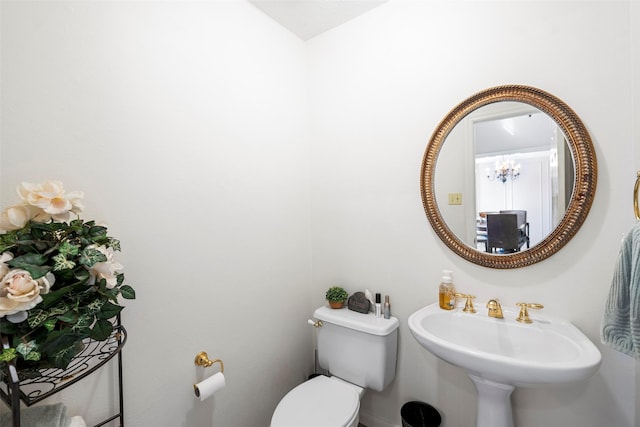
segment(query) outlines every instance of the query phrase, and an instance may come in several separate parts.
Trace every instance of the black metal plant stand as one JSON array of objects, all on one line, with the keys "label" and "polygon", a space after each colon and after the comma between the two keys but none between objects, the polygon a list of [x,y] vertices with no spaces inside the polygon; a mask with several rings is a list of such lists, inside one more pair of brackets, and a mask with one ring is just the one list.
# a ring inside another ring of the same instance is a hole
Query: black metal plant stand
[{"label": "black metal plant stand", "polygon": [[[12,427],[20,427],[20,400],[28,407],[47,398],[95,372],[115,356],[117,355],[119,412],[99,423],[94,426],[99,427],[119,418],[120,427],[124,427],[123,375],[122,370],[122,355],[121,351],[126,341],[126,329],[122,326],[118,315],[111,337],[104,341],[96,341],[88,338],[84,341],[85,347],[72,361],[66,369],[43,369],[38,371],[40,375],[36,378],[19,379],[17,370],[13,362],[8,363],[8,368],[0,383],[0,398],[12,409]],[[9,345],[7,336],[2,336],[2,345],[7,349]]]}]

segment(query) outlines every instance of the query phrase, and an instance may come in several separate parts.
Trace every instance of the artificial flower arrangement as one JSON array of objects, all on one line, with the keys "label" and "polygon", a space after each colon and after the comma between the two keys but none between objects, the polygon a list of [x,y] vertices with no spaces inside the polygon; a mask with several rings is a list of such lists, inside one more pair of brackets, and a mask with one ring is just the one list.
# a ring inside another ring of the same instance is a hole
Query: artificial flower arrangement
[{"label": "artificial flower arrangement", "polygon": [[84,348],[83,340],[89,338],[99,341],[108,339],[113,330],[113,320],[123,308],[118,302],[118,298],[135,299],[135,290],[124,282],[123,266],[114,259],[114,252],[120,250],[119,240],[108,236],[106,227],[80,219],[79,214],[83,209],[83,192],[65,192],[62,182],[48,181],[41,184],[23,183],[16,188],[22,203],[8,208],[0,214],[0,333],[9,337],[9,347],[0,352],[0,368],[3,373],[7,361],[14,360],[23,377],[44,368],[66,368],[74,357]]}]

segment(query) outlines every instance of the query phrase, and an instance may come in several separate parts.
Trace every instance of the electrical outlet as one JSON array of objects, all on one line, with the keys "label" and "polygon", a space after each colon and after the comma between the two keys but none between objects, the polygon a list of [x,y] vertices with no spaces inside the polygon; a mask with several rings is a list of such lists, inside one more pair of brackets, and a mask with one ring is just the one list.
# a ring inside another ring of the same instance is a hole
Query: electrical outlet
[{"label": "electrical outlet", "polygon": [[448,197],[449,205],[461,205],[462,203],[462,193],[448,193]]}]

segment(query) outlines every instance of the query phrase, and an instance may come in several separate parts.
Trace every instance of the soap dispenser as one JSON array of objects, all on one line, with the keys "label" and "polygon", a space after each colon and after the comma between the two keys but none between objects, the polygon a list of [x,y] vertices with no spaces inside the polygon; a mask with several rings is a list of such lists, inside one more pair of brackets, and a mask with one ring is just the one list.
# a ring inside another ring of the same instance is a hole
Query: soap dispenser
[{"label": "soap dispenser", "polygon": [[453,272],[450,270],[443,270],[442,281],[439,286],[439,305],[441,309],[447,310],[451,310],[455,308],[455,304],[456,300],[455,293],[456,293],[455,288],[452,282],[452,276]]}]

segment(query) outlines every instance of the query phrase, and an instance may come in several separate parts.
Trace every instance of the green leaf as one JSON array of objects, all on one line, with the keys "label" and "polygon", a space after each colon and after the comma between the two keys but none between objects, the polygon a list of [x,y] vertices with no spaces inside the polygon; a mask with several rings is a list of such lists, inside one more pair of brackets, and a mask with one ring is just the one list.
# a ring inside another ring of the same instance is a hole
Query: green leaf
[{"label": "green leaf", "polygon": [[65,313],[70,310],[70,308],[67,304],[63,303],[59,305],[50,309],[49,311],[49,315],[52,316],[56,316],[61,315]]},{"label": "green leaf", "polygon": [[114,250],[115,251],[121,251],[121,248],[120,241],[117,239],[109,237],[108,240],[108,246]]},{"label": "green leaf", "polygon": [[49,272],[51,271],[51,267],[47,266],[26,266],[26,265],[22,267],[22,268],[30,273],[31,277],[35,280],[40,278],[44,276]]},{"label": "green leaf", "polygon": [[53,232],[61,229],[67,225],[63,223],[47,222],[36,222],[32,221],[27,225],[33,230],[41,230],[45,232]]},{"label": "green leaf", "polygon": [[124,285],[120,287],[120,292],[123,298],[128,299],[134,299],[136,298],[135,294],[135,290],[130,286],[128,285]]},{"label": "green leaf", "polygon": [[92,301],[86,306],[88,310],[91,314],[94,314],[100,311],[105,302],[106,301],[100,300],[96,300]]},{"label": "green leaf", "polygon": [[106,287],[107,283],[105,278],[101,278],[101,279],[95,281],[94,285],[98,290],[103,291],[107,289]]},{"label": "green leaf", "polygon": [[48,259],[45,255],[29,253],[15,258],[6,262],[9,266],[26,270],[34,280],[44,276],[47,272],[51,271],[51,267],[43,265]]},{"label": "green leaf", "polygon": [[109,289],[106,286],[106,281],[103,280],[100,288],[102,292],[107,298],[115,303],[119,302],[118,301],[118,296],[120,292],[118,288],[116,287]]},{"label": "green leaf", "polygon": [[29,254],[22,255],[14,258],[6,262],[9,265],[18,268],[22,268],[22,265],[36,265],[40,266],[46,263],[47,257],[43,255],[39,254],[31,253],[27,253]]},{"label": "green leaf", "polygon": [[46,320],[43,325],[49,332],[53,331],[57,322],[57,320],[56,318],[53,318]]},{"label": "green leaf", "polygon": [[50,360],[55,367],[63,369],[67,367],[73,358],[82,350],[84,346],[81,341],[74,341],[70,345],[63,347],[59,348],[51,354]]},{"label": "green leaf", "polygon": [[16,348],[16,351],[22,355],[25,356],[37,349],[38,346],[37,346],[36,342],[32,340],[32,341],[20,343]]},{"label": "green leaf", "polygon": [[3,349],[2,353],[0,353],[0,362],[8,362],[16,358],[16,349],[12,348],[6,348],[8,349]]},{"label": "green leaf", "polygon": [[89,333],[88,329],[92,324],[94,322],[95,316],[89,313],[85,313],[78,317],[77,321],[75,323],[71,328],[74,332],[85,333]]},{"label": "green leaf", "polygon": [[33,351],[24,356],[24,359],[30,361],[37,361],[41,360],[41,353],[36,351]]},{"label": "green leaf", "polygon": [[65,255],[63,253],[59,253],[53,257],[53,259],[55,263],[53,269],[53,271],[59,271],[72,269],[74,268],[76,264],[72,261],[67,259]]},{"label": "green leaf", "polygon": [[81,282],[85,282],[89,279],[90,275],[89,271],[86,270],[88,269],[82,268],[78,268],[74,270],[74,275],[77,280]]},{"label": "green leaf", "polygon": [[90,236],[95,239],[106,238],[107,236],[107,228],[103,226],[91,226],[89,229],[89,236]]},{"label": "green leaf", "polygon": [[[83,284],[74,284],[58,289],[47,294],[41,296],[43,300],[42,306],[47,309],[59,301],[64,296],[77,290],[83,290],[87,287]],[[55,313],[58,314],[63,314],[61,313]]]},{"label": "green leaf", "polygon": [[89,268],[96,264],[98,262],[106,262],[108,257],[98,250],[94,248],[85,248],[81,253],[79,263]]},{"label": "green leaf", "polygon": [[63,329],[61,330],[56,330],[49,332],[45,341],[41,346],[40,351],[48,353],[55,352],[61,349],[66,348],[72,345],[77,341],[82,339],[83,336],[68,329]]},{"label": "green leaf", "polygon": [[[35,308],[29,311],[29,316],[27,320],[28,323],[31,328],[34,329],[39,326],[49,318],[55,316],[62,315],[67,312],[70,308],[67,304],[63,303],[53,307],[46,310]],[[54,317],[54,324],[56,320]]]},{"label": "green leaf", "polygon": [[45,310],[39,309],[33,309],[29,311],[29,315],[27,321],[30,327],[34,329],[40,325],[48,318],[48,314]]},{"label": "green leaf", "polygon": [[59,249],[59,253],[64,255],[65,257],[68,256],[76,256],[79,252],[80,247],[77,245],[71,244],[71,243],[67,241],[63,241],[60,246]]},{"label": "green leaf", "polygon": [[57,317],[58,320],[65,323],[74,323],[77,321],[78,317],[78,313],[73,310],[70,310]]},{"label": "green leaf", "polygon": [[15,246],[16,237],[15,232],[9,232],[5,234],[0,234],[0,252],[4,252],[10,249]]},{"label": "green leaf", "polygon": [[[75,219],[70,222],[70,227],[75,228],[77,229],[82,227],[84,224],[83,220],[79,219]],[[89,223],[88,221],[87,224]]]},{"label": "green leaf", "polygon": [[110,319],[114,317],[118,314],[120,313],[123,308],[123,307],[113,304],[109,302],[106,302],[102,307],[99,313],[97,313],[97,317],[100,319]]},{"label": "green leaf", "polygon": [[99,341],[103,341],[107,339],[111,334],[113,330],[113,326],[110,321],[104,320],[98,320],[92,329],[89,335],[92,339]]}]

